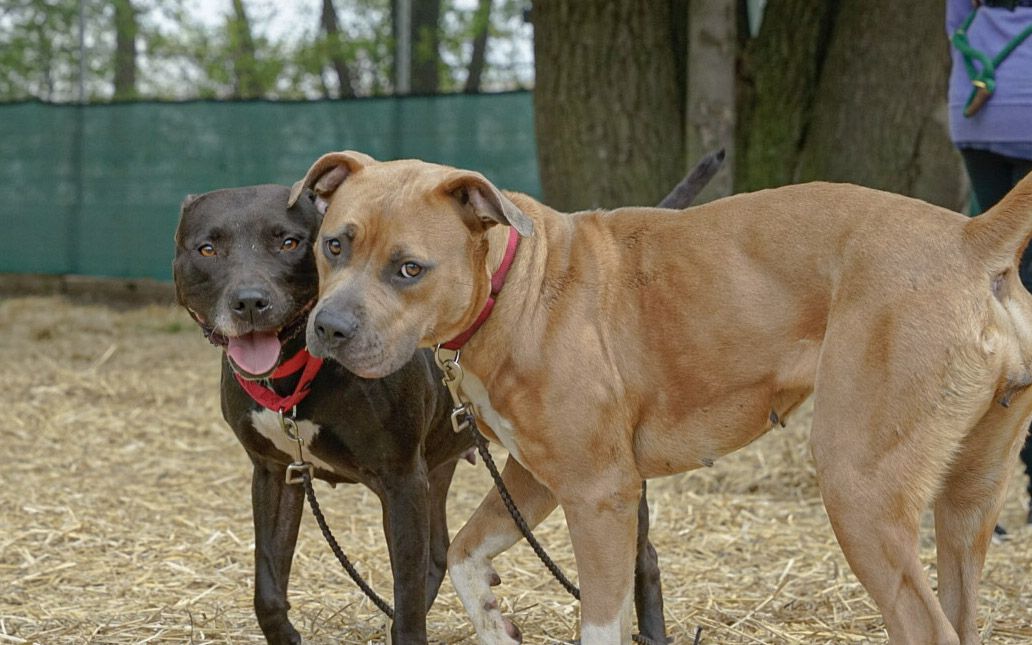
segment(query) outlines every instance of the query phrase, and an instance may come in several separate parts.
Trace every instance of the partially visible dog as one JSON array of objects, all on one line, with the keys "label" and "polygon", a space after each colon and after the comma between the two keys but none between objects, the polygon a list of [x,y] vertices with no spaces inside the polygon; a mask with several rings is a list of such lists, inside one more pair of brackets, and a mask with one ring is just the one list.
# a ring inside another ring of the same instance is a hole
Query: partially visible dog
[{"label": "partially visible dog", "polygon": [[[893,643],[977,643],[978,581],[1003,492],[1032,409],[1032,297],[1018,282],[1017,262],[1032,233],[1032,176],[986,214],[973,220],[914,199],[850,185],[815,183],[738,195],[683,212],[631,208],[562,215],[524,195],[501,192],[479,173],[411,160],[377,163],[360,153],[324,154],[295,186],[292,199],[310,186],[329,204],[319,239],[320,298],[309,321],[308,338],[324,336],[346,320],[346,334],[325,347],[336,360],[368,378],[386,374],[407,361],[417,347],[434,346],[481,322],[462,350],[463,388],[510,457],[504,474],[529,522],[541,521],[559,503],[566,514],[582,590],[582,642],[594,644],[628,641],[638,492],[644,479],[695,469],[755,440],[814,392],[812,446],[823,500],[848,563],[878,605]],[[520,538],[493,492],[457,536],[449,552],[450,575],[484,643],[512,643],[511,628],[490,588],[492,559]],[[938,558],[938,600],[917,554],[920,511],[934,499]]]},{"label": "partially visible dog", "polygon": [[[254,462],[252,491],[255,538],[255,609],[261,629],[270,643],[298,643],[301,638],[288,619],[287,587],[303,501],[301,486],[284,484],[286,468],[295,459],[297,447],[282,425],[275,406],[292,395],[303,377],[306,361],[304,328],[318,289],[313,247],[321,217],[310,192],[287,208],[288,187],[264,185],[221,190],[185,199],[177,231],[174,273],[178,301],[193,314],[212,341],[224,348],[221,394],[223,415]],[[334,362],[321,365],[296,408],[296,423],[304,444],[304,457],[315,465],[315,477],[334,483],[359,482],[370,488],[382,501],[386,536],[394,578],[395,619],[392,630],[393,643],[426,643],[425,613],[435,597],[444,574],[448,541],[444,504],[457,459],[472,447],[468,435],[453,433],[449,419],[451,403],[427,352],[419,352],[380,380],[359,379]],[[647,505],[642,495],[636,582],[640,631],[656,642],[666,641],[657,555],[647,539]],[[720,164],[713,156],[704,161],[666,199],[687,205]],[[264,395],[272,410],[255,401],[245,390],[270,377],[274,393]]]},{"label": "partially visible dog", "polygon": [[[286,466],[296,460],[297,446],[281,425],[279,414],[258,404],[241,384],[272,376],[280,366],[305,350],[304,325],[317,291],[312,245],[321,217],[308,196],[287,209],[287,187],[267,185],[216,191],[185,199],[176,236],[175,279],[178,301],[192,313],[214,342],[224,347],[221,393],[223,415],[253,461],[252,494],[255,535],[255,610],[261,629],[270,643],[301,643],[301,638],[288,619],[287,587],[303,503],[302,486],[285,484]],[[357,378],[335,362],[322,365],[296,408],[296,425],[304,444],[304,458],[315,465],[315,477],[333,483],[363,483],[380,498],[394,581],[395,620],[390,631],[394,643],[426,643],[425,615],[443,579],[448,538],[444,504],[458,456],[470,447],[468,438],[454,434],[448,418],[450,402],[438,383],[431,359],[419,352],[391,375],[375,380]],[[300,371],[270,381],[276,395],[291,396],[302,376]]]}]

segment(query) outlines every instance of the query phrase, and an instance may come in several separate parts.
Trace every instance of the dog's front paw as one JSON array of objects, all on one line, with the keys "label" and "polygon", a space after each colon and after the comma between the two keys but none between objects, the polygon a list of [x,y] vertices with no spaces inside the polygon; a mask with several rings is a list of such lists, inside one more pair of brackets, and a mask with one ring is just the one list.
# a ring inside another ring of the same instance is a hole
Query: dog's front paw
[{"label": "dog's front paw", "polygon": [[449,572],[452,582],[470,617],[481,643],[485,645],[516,645],[522,642],[522,634],[516,625],[501,613],[497,599],[491,591],[491,587],[499,585],[501,580],[486,558],[470,557],[458,562],[449,562]]},{"label": "dog's front paw", "polygon": [[506,634],[511,638],[513,643],[522,643],[522,635],[519,629],[510,619],[503,617],[503,622],[504,620]]},{"label": "dog's front paw", "polygon": [[265,636],[269,645],[304,645],[304,640],[298,632],[292,626],[288,621],[276,630],[265,630]]}]

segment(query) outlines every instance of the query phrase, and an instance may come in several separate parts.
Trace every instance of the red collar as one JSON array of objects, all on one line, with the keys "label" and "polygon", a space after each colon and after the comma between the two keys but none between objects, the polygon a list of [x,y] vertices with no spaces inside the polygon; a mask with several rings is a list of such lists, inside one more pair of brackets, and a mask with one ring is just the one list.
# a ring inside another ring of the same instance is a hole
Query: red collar
[{"label": "red collar", "polygon": [[310,391],[309,386],[318,373],[323,363],[323,359],[314,357],[308,352],[307,348],[303,348],[292,357],[278,366],[269,378],[274,379],[285,378],[301,371],[301,376],[292,394],[282,397],[270,388],[261,385],[257,382],[248,380],[234,371],[234,375],[238,383],[253,400],[266,408],[275,412],[284,412],[290,410],[306,398]]},{"label": "red collar", "polygon": [[491,292],[484,306],[476,320],[462,333],[446,343],[442,344],[443,348],[450,350],[459,350],[486,321],[492,312],[496,297],[504,285],[509,271],[514,260],[519,241],[519,235],[515,228],[510,228],[509,236],[506,249],[500,265],[491,278]]}]

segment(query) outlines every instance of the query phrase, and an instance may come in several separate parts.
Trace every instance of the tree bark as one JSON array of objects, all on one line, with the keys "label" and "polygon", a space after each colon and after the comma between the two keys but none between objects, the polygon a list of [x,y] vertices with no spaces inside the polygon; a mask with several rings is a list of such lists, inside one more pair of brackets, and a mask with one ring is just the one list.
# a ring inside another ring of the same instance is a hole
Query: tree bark
[{"label": "tree bark", "polygon": [[710,152],[723,148],[726,154],[722,170],[703,188],[698,201],[707,201],[729,195],[733,192],[734,144],[736,117],[736,66],[738,38],[737,0],[691,0],[688,28],[688,78],[686,128],[686,157],[690,164]]},{"label": "tree bark", "polygon": [[440,0],[413,0],[412,7],[411,40],[412,45],[411,54],[411,92],[418,94],[433,94],[439,90],[439,66],[440,58],[439,51],[438,26],[440,10]]},{"label": "tree bark", "polygon": [[391,0],[390,4],[393,35],[396,43],[402,42],[401,26],[399,16],[399,3],[407,3],[409,8],[408,51],[407,57],[408,67],[408,88],[401,86],[398,55],[404,55],[400,47],[395,47],[395,58],[393,66],[393,76],[395,80],[395,92],[402,93],[433,94],[439,90],[439,71],[440,57],[438,43],[438,25],[441,0]]},{"label": "tree bark", "polygon": [[914,196],[952,208],[959,208],[962,182],[957,157],[949,141],[946,119],[946,87],[950,62],[944,34],[944,4],[939,2],[900,3],[893,0],[869,0],[863,3],[843,2],[839,10],[814,99],[813,114],[796,169],[795,179],[801,181],[816,179],[851,182]]},{"label": "tree bark", "polygon": [[338,18],[332,0],[322,0],[321,26],[325,34],[329,59],[338,80],[338,98],[349,98],[355,96],[354,80],[343,49],[343,42],[341,37]]},{"label": "tree bark", "polygon": [[672,27],[672,0],[536,0],[533,5],[536,86],[534,97],[540,173],[545,201],[562,211],[593,207],[657,203],[679,179],[686,165],[684,155],[683,81],[677,70],[685,51],[674,48],[677,27]]},{"label": "tree bark", "polygon": [[116,40],[114,59],[114,100],[129,100],[137,97],[136,80],[137,54],[136,41],[138,32],[137,13],[130,0],[114,0],[114,16]]},{"label": "tree bark", "polygon": [[742,192],[787,184],[793,181],[806,130],[813,115],[814,100],[839,2],[834,0],[769,0],[758,36],[745,45],[740,66],[738,120],[736,135],[737,158],[735,188]]},{"label": "tree bark", "polygon": [[482,73],[485,67],[486,55],[486,47],[488,39],[490,20],[490,13],[492,0],[479,0],[478,8],[474,18],[474,37],[472,45],[472,52],[464,89],[464,93],[479,93]]}]

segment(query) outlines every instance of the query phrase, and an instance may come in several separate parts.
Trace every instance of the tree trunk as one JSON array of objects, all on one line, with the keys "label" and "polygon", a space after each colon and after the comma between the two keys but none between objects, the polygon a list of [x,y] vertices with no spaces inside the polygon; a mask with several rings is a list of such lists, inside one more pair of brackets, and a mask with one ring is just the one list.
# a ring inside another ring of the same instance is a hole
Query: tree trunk
[{"label": "tree trunk", "polygon": [[[396,93],[434,94],[439,90],[439,71],[440,57],[438,43],[438,25],[441,0],[390,0],[393,36],[396,44],[393,68]],[[408,33],[403,33],[401,5],[407,5]],[[399,44],[407,41],[407,51]],[[405,64],[399,60],[399,56],[406,56]]]},{"label": "tree trunk", "polygon": [[340,33],[338,17],[332,0],[322,0],[321,26],[325,34],[329,58],[338,79],[338,98],[349,98],[355,96],[354,82],[350,68],[347,62]]},{"label": "tree trunk", "polygon": [[411,92],[418,94],[433,94],[439,90],[439,66],[440,58],[438,45],[440,0],[412,0],[411,42]]},{"label": "tree trunk", "polygon": [[473,31],[474,35],[471,58],[469,63],[467,77],[464,88],[464,93],[476,93],[480,91],[481,78],[486,58],[486,48],[488,37],[490,21],[490,13],[492,0],[480,0],[474,19]]},{"label": "tree trunk", "polygon": [[797,166],[796,179],[802,181],[817,179],[847,181],[914,196],[952,208],[959,208],[962,182],[957,157],[950,144],[946,119],[946,87],[950,63],[944,33],[944,3],[935,2],[897,2],[893,0],[870,0],[862,3],[845,1],[839,9],[814,99],[813,114]]},{"label": "tree trunk", "polygon": [[838,6],[838,0],[769,0],[758,36],[745,45],[740,67],[738,121],[736,136],[737,157],[735,187],[742,192],[792,183],[807,127],[813,115],[813,103]]},{"label": "tree trunk", "polygon": [[116,44],[114,58],[114,100],[128,100],[136,98],[137,94],[136,85],[136,75],[137,57],[136,40],[138,32],[137,13],[130,0],[114,0]]},{"label": "tree trunk", "polygon": [[228,28],[233,59],[232,63],[234,74],[234,98],[256,98],[264,95],[264,87],[259,75],[256,54],[256,50],[248,18],[242,0],[232,0],[233,16],[229,22]]},{"label": "tree trunk", "polygon": [[699,201],[707,201],[729,195],[733,192],[734,140],[736,117],[736,55],[738,40],[737,0],[692,0],[690,7],[688,58],[688,80],[686,120],[686,156],[689,164],[711,152],[723,148],[726,154],[722,169],[707,185],[699,196]]},{"label": "tree trunk", "polygon": [[684,3],[667,0],[536,0],[533,4],[536,86],[534,98],[540,172],[545,201],[562,211],[593,207],[657,203],[679,179],[686,166],[684,156],[683,80],[677,70],[685,51],[675,49],[678,28],[671,14]]}]

